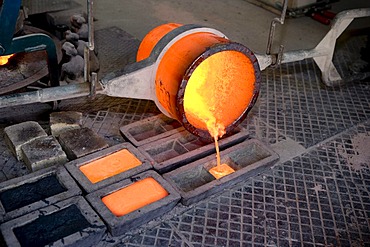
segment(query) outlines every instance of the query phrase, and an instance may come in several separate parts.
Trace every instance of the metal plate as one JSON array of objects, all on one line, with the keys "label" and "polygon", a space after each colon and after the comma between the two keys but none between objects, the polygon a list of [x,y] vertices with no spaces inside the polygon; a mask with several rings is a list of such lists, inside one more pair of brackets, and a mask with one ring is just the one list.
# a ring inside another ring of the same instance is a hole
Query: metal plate
[{"label": "metal plate", "polygon": [[136,62],[136,53],[141,42],[128,33],[116,27],[104,28],[106,29],[97,30],[95,33],[96,44],[100,66],[99,76],[103,77],[109,73],[116,72],[121,70],[127,65]]}]

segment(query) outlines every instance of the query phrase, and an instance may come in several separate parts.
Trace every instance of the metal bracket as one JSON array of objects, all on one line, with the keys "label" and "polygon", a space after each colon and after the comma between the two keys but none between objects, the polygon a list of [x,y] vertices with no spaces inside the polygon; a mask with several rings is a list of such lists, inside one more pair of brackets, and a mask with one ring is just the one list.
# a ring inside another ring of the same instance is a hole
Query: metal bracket
[{"label": "metal bracket", "polygon": [[92,51],[93,53],[95,48],[94,37],[94,33],[93,12],[93,7],[94,1],[92,0],[87,0],[87,4],[88,32],[88,42],[86,46],[84,48],[84,81],[90,83],[90,92],[89,97],[94,98],[96,95],[96,87],[98,78],[96,73],[92,73],[91,71],[90,58]]},{"label": "metal bracket", "polygon": [[[278,55],[272,54],[270,55],[275,26],[277,22],[283,23],[285,21],[281,19],[276,19],[272,22],[270,32],[266,55],[256,54],[256,56],[260,65],[260,69],[263,70],[269,66],[273,67],[282,63],[286,63],[300,61],[312,57],[322,73],[322,81],[328,86],[334,86],[343,82],[343,80],[336,69],[332,61],[337,38],[341,35],[352,21],[356,18],[366,17],[370,16],[370,8],[363,8],[361,9],[356,9],[340,12],[336,16],[330,30],[315,48],[311,49],[283,52],[282,47],[280,49]],[[359,79],[358,77],[353,79]]]},{"label": "metal bracket", "polygon": [[329,31],[326,35],[315,48],[306,50],[302,50],[292,51],[284,53],[282,59],[282,63],[286,63],[290,62],[299,61],[308,58],[313,58],[313,59],[321,71],[322,73],[322,81],[328,86],[335,86],[343,82],[343,80],[336,69],[332,61],[336,42],[337,38],[341,35],[352,21],[356,18],[366,17],[370,16],[370,8],[365,8],[361,9],[356,9],[345,11],[338,13]]},{"label": "metal bracket", "polygon": [[[283,6],[280,18],[274,18],[271,22],[269,33],[269,35],[266,52],[267,55],[271,55],[272,46],[275,34],[276,24],[279,23],[283,25],[285,20],[287,9],[288,4],[288,0],[284,0]],[[281,44],[279,48],[278,54],[273,54],[272,57],[272,61],[270,65],[272,67],[277,67],[281,62],[282,55],[284,50],[284,46]]]}]

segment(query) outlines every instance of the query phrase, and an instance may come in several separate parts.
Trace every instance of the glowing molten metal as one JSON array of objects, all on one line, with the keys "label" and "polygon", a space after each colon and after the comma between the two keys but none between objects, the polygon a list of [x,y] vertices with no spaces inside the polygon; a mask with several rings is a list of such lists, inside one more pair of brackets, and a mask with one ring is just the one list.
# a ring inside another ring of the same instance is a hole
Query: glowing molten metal
[{"label": "glowing molten metal", "polygon": [[150,177],[141,180],[133,183],[102,198],[102,201],[115,216],[119,217],[130,213],[145,206],[157,201],[169,195],[169,193],[154,179]]},{"label": "glowing molten metal", "polygon": [[210,170],[211,174],[217,179],[234,172],[234,170],[226,164],[221,164],[218,143],[218,138],[222,137],[225,133],[225,127],[231,124],[242,115],[253,97],[253,90],[255,78],[253,66],[250,60],[242,53],[235,51],[224,51],[215,54],[204,60],[195,70],[191,76],[186,87],[184,98],[184,107],[186,117],[191,124],[200,129],[207,130],[213,138],[215,142],[217,162],[217,166]]},{"label": "glowing molten metal", "polygon": [[[162,112],[171,117],[178,120],[188,131],[200,137],[207,139],[211,136],[215,143],[217,158],[217,166],[213,168],[217,174],[229,174],[235,171],[231,167],[225,164],[221,165],[218,144],[218,139],[224,135],[231,132],[246,116],[255,102],[258,96],[260,80],[260,74],[258,62],[255,56],[247,47],[229,40],[225,36],[214,29],[194,27],[174,23],[170,23],[156,27],[145,36],[139,48],[137,55],[137,62],[161,52],[155,77],[155,102]],[[169,42],[165,50],[164,42]],[[214,175],[218,178],[223,176]]]},{"label": "glowing molten metal", "polygon": [[225,128],[231,124],[241,116],[250,103],[253,96],[255,78],[253,65],[248,57],[241,53],[236,51],[223,51],[210,56],[197,66],[195,70],[192,74],[186,86],[184,97],[184,103],[185,115],[189,122],[197,128],[209,131],[212,137],[222,137],[225,133]]},{"label": "glowing molten metal", "polygon": [[13,55],[14,57],[14,54],[10,54],[12,55],[0,56],[0,66],[7,64],[9,60]]},{"label": "glowing molten metal", "polygon": [[235,170],[226,164],[222,164],[214,167],[209,170],[210,173],[217,179],[219,179],[234,172],[235,172]]},{"label": "glowing molten metal", "polygon": [[109,155],[105,157],[84,165],[79,168],[84,175],[93,183],[97,183],[105,179],[113,176],[133,168],[138,166],[143,163],[138,159],[130,152],[126,149],[117,152]]}]

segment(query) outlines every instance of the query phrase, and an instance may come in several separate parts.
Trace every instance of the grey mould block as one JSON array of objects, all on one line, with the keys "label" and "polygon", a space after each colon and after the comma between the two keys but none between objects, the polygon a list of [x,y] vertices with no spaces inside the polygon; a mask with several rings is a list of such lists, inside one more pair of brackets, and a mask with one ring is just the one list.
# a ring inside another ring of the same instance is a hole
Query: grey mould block
[{"label": "grey mould block", "polygon": [[57,167],[51,167],[20,177],[6,181],[0,184],[0,222],[7,221],[43,207],[45,207],[62,200],[78,195],[82,193],[78,186],[62,165]]},{"label": "grey mould block", "polygon": [[[159,217],[172,209],[181,198],[179,195],[170,184],[154,171],[148,171],[143,173],[104,188],[87,195],[86,197],[92,206],[98,213],[106,224],[109,230],[113,236],[118,236],[148,222],[153,219]],[[102,201],[101,198],[131,184],[135,181],[144,179],[150,177],[154,178],[169,194],[168,196],[128,214],[120,217],[115,216],[105,205]]]},{"label": "grey mould block", "polygon": [[70,160],[76,159],[84,156],[101,150],[109,146],[103,138],[98,135],[92,130],[88,128],[81,128],[79,129],[74,129],[63,132],[59,135],[59,141],[67,155]]},{"label": "grey mould block", "polygon": [[54,137],[58,137],[62,132],[73,129],[79,129],[82,125],[82,114],[81,112],[69,111],[64,111],[60,112],[54,112],[50,114],[50,125],[51,133]]},{"label": "grey mould block", "polygon": [[[175,134],[163,139],[138,147],[139,150],[150,159],[156,171],[157,171],[161,174],[168,172],[177,168],[184,164],[186,164],[202,158],[216,152],[214,142],[202,142],[199,137],[196,136],[187,131],[182,131],[182,132]],[[221,150],[241,142],[248,138],[249,134],[243,127],[236,127],[233,131],[230,136],[224,138],[219,141],[219,148]]]},{"label": "grey mould block", "polygon": [[182,198],[181,202],[185,205],[190,205],[230,187],[235,184],[241,182],[250,177],[255,176],[274,164],[280,157],[271,149],[261,142],[255,139],[251,139],[233,146],[220,152],[221,158],[221,163],[226,163],[236,171],[219,179],[216,179],[207,171],[217,165],[215,156],[212,155],[183,166],[171,172],[164,174],[163,176],[180,194]]},{"label": "grey mould block", "polygon": [[[122,143],[95,153],[76,160],[70,162],[64,165],[69,172],[88,194],[97,190],[137,174],[143,172],[152,168],[152,166],[146,157],[135,148],[132,144],[128,143]],[[107,156],[123,149],[126,149],[133,154],[143,163],[141,165],[111,177],[103,180],[94,184],[83,174],[79,168],[85,164],[93,161]]]},{"label": "grey mould block", "polygon": [[9,126],[4,129],[5,135],[5,139],[7,143],[11,150],[18,160],[22,160],[22,154],[21,149],[22,145],[23,145],[37,138],[47,136],[47,134],[44,130],[37,122],[31,121],[26,121],[28,122],[24,122],[10,126]]},{"label": "grey mould block", "polygon": [[83,197],[77,196],[57,203],[30,213],[21,217],[12,220],[1,225],[0,228],[7,246],[65,246],[88,247],[97,245],[106,231],[105,225],[99,217],[93,210]]},{"label": "grey mould block", "polygon": [[59,143],[53,136],[47,136],[45,137],[41,137],[34,140],[23,145],[21,149],[23,155],[23,159],[29,170],[34,172],[43,168],[49,167],[55,165],[62,165],[69,161],[68,160],[66,155]]},{"label": "grey mould block", "polygon": [[121,133],[134,145],[137,147],[169,136],[185,130],[180,123],[176,120],[169,118],[162,114],[158,114],[160,115],[155,116],[123,126],[120,129]]}]

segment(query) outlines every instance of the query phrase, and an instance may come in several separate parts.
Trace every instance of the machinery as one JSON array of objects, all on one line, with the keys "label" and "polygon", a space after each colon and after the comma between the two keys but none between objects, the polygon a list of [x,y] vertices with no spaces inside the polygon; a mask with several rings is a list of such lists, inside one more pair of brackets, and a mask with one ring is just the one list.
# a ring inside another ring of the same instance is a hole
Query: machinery
[{"label": "machinery", "polygon": [[[36,33],[38,30],[34,33],[28,34],[13,38],[13,35],[16,31],[18,13],[20,12],[21,0],[16,0],[12,1],[0,1],[0,56],[6,56],[23,52],[27,54],[34,53],[40,51],[46,51],[48,64],[49,85],[54,87],[59,85],[58,58],[58,54],[54,40],[48,35],[41,33]],[[23,83],[18,81],[12,85],[2,86],[0,92],[7,92],[18,88],[27,85],[27,83]]]},{"label": "machinery", "polygon": [[[17,41],[29,39],[40,40],[34,48],[47,49],[51,87],[30,92],[0,96],[0,107],[5,107],[40,102],[47,102],[67,99],[84,96],[89,96],[93,97],[97,94],[104,94],[110,96],[153,100],[164,114],[181,122],[187,130],[196,135],[207,138],[208,134],[204,127],[187,117],[184,108],[184,98],[187,85],[202,67],[207,67],[209,79],[202,79],[211,81],[215,87],[220,88],[220,104],[214,105],[222,108],[219,112],[223,113],[227,134],[243,120],[253,106],[257,98],[261,79],[260,72],[270,66],[277,66],[282,63],[287,63],[311,58],[315,61],[322,73],[322,81],[328,86],[333,86],[343,81],[332,61],[336,40],[352,21],[356,18],[370,16],[370,9],[358,9],[345,11],[338,14],[333,23],[330,30],[317,46],[312,49],[285,52],[282,46],[277,54],[271,54],[271,49],[277,22],[283,25],[287,7],[287,1],[285,1],[281,17],[272,20],[266,54],[255,54],[245,46],[231,41],[222,33],[214,29],[196,25],[167,24],[159,27],[150,32],[144,39],[139,49],[137,62],[126,67],[121,74],[110,75],[99,81],[96,73],[90,73],[89,64],[89,59],[85,59],[85,82],[81,84],[72,84],[64,86],[58,86],[54,55],[47,38],[39,35],[20,39],[15,38],[11,41],[9,33],[5,34],[3,28],[0,34],[0,56],[20,51],[22,47]],[[85,57],[89,57],[89,53],[94,50],[94,45],[92,12],[93,0],[88,0],[89,43],[85,48]],[[11,7],[14,12],[20,0],[12,2],[4,0],[0,16],[0,20],[4,19],[4,9]],[[223,108],[230,100],[241,103],[230,106]],[[9,25],[15,25],[14,19],[10,22],[0,22]],[[222,84],[227,88],[227,93],[222,92]]]}]

